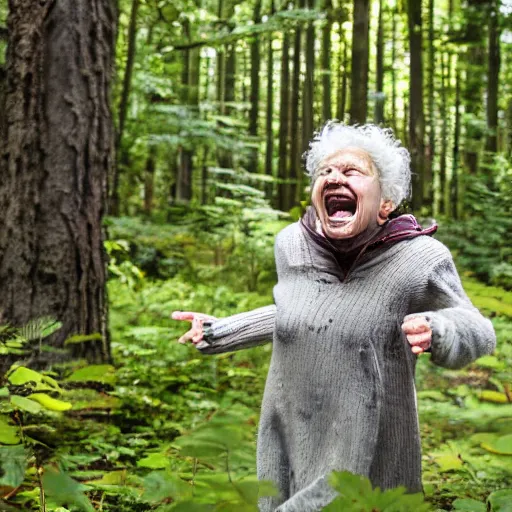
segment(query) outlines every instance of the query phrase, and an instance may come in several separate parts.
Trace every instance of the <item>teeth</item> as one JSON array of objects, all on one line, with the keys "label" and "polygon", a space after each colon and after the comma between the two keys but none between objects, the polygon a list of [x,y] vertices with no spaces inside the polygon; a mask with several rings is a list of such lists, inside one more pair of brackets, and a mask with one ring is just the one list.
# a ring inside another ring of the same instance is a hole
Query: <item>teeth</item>
[{"label": "teeth", "polygon": [[343,217],[339,218],[335,217],[329,217],[330,222],[337,223],[344,223],[349,222],[354,219],[355,215],[353,215],[349,217]]}]

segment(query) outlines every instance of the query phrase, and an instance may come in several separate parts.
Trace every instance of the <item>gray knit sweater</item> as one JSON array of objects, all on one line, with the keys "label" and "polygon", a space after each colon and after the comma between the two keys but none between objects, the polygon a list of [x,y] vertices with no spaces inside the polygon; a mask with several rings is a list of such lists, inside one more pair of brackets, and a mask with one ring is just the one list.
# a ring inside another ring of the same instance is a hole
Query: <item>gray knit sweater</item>
[{"label": "gray knit sweater", "polygon": [[491,323],[473,307],[463,290],[448,248],[429,236],[422,236],[377,248],[362,256],[347,278],[342,274],[333,255],[315,243],[295,222],[277,235],[275,248],[278,282],[274,289],[274,305],[222,319],[211,325],[207,339],[197,346],[204,353],[219,353],[249,347],[272,339],[273,351],[263,399],[257,449],[259,478],[275,482],[281,496],[261,500],[261,512],[311,512],[320,510],[336,496],[326,481],[331,470],[346,470],[369,477],[373,485],[384,489],[403,485],[413,492],[421,491],[421,455],[414,378],[416,360],[400,328],[405,316],[420,312],[428,318],[433,332],[432,362],[450,368],[459,368],[494,349],[495,336]]}]

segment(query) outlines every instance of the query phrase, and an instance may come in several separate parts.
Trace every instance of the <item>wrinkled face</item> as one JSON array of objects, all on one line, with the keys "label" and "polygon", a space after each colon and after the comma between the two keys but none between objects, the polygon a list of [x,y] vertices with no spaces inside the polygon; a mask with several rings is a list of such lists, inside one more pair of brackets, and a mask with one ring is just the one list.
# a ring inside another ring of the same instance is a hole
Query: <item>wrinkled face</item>
[{"label": "wrinkled face", "polygon": [[316,177],[312,191],[312,203],[316,211],[321,224],[323,233],[327,236],[334,239],[342,239],[354,237],[362,233],[369,228],[385,222],[392,208],[392,204],[388,201],[381,200],[381,191],[378,172],[368,153],[361,149],[353,147],[349,147],[335,152],[324,159],[315,173]]}]

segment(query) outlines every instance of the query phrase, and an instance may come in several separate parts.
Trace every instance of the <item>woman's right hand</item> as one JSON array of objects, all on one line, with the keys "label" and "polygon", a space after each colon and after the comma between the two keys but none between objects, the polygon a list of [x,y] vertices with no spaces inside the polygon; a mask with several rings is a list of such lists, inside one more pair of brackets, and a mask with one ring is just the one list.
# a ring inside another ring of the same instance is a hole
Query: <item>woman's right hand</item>
[{"label": "woman's right hand", "polygon": [[192,312],[173,311],[172,315],[172,319],[176,320],[191,321],[191,328],[183,335],[179,338],[178,342],[184,344],[188,341],[192,342],[193,344],[197,344],[203,340],[204,331],[203,326],[205,321],[214,322],[217,318],[202,313]]}]

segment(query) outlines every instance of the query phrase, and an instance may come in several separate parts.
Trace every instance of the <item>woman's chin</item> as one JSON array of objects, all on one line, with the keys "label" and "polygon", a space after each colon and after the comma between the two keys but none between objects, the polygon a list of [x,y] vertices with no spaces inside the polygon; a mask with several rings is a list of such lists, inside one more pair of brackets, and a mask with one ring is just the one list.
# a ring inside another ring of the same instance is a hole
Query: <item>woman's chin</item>
[{"label": "woman's chin", "polygon": [[356,235],[356,225],[355,223],[356,217],[355,213],[354,215],[343,217],[327,217],[325,222],[322,225],[323,231],[326,236],[332,239],[341,239],[350,238]]}]

